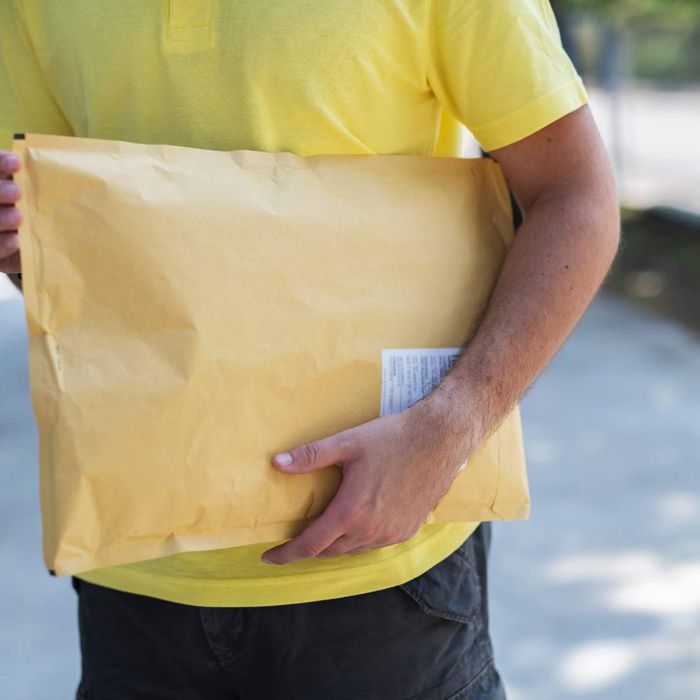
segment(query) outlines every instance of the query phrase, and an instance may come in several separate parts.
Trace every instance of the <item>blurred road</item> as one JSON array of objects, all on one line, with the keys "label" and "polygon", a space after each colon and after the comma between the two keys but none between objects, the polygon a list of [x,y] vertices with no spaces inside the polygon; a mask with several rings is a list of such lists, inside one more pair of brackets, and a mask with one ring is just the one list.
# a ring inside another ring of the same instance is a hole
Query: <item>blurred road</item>
[{"label": "blurred road", "polygon": [[[530,521],[495,524],[490,574],[491,622],[498,666],[510,690],[509,700],[697,700],[700,696],[700,340],[677,326],[642,312],[628,303],[601,292],[574,333],[521,404],[534,509]],[[27,391],[23,306],[7,286],[0,285],[0,520],[0,560],[4,574],[0,580],[0,693],[2,700],[71,700],[78,674],[78,653],[74,594],[67,579],[48,577],[41,560],[35,432]]]}]

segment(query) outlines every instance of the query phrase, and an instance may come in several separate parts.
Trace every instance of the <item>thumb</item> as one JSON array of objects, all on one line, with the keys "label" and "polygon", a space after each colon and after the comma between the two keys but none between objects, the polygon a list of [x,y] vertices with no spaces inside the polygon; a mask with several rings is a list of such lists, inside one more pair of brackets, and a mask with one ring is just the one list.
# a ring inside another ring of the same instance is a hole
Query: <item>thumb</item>
[{"label": "thumb", "polygon": [[292,473],[304,473],[316,470],[351,459],[355,456],[353,442],[347,435],[340,433],[323,439],[307,443],[288,452],[275,455],[272,463],[283,472]]}]

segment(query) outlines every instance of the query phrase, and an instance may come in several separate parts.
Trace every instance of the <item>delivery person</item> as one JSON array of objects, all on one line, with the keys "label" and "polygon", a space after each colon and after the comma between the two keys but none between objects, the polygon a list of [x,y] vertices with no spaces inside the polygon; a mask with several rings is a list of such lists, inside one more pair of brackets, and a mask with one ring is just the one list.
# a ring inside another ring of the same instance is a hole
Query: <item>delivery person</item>
[{"label": "delivery person", "polygon": [[[619,221],[611,169],[590,113],[581,81],[563,50],[548,0],[188,0],[107,2],[103,0],[4,0],[0,5],[0,124],[7,149],[12,131],[71,135],[226,150],[290,151],[299,154],[405,154],[459,156],[461,121],[501,165],[526,217],[510,249],[484,317],[453,370],[420,405],[409,431],[391,415],[276,455],[272,465],[290,476],[337,463],[353,463],[344,473],[343,493],[302,533],[290,541],[195,552],[89,571],[72,578],[78,601],[83,673],[77,697],[98,700],[180,699],[241,700],[493,700],[505,698],[488,631],[486,567],[490,533],[487,523],[424,524],[436,494],[445,493],[459,463],[478,447],[542,371],[583,314],[610,268],[619,244]],[[9,180],[19,167],[15,158],[1,154],[0,271],[20,272],[18,186]],[[192,230],[194,244],[203,232]]]}]

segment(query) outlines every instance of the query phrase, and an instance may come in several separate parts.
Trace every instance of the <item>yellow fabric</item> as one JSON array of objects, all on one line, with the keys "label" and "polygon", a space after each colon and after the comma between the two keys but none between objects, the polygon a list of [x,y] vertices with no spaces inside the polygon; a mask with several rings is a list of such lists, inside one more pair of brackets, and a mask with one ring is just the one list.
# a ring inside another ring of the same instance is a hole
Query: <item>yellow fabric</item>
[{"label": "yellow fabric", "polygon": [[[487,151],[507,145],[534,132],[586,103],[584,87],[561,47],[553,16],[547,0],[298,0],[148,0],[44,2],[40,0],[2,0],[0,10],[0,147],[8,148],[12,131],[63,134],[229,150],[290,151],[299,154],[378,154],[460,155],[460,122],[465,123]],[[312,559],[281,567],[262,564],[258,557],[269,544],[180,554],[150,561],[95,570],[80,576],[94,583],[183,603],[211,606],[269,605],[325,599],[386,588],[417,576],[456,549],[476,527],[476,523],[425,526],[410,541],[361,554],[326,560]]]}]

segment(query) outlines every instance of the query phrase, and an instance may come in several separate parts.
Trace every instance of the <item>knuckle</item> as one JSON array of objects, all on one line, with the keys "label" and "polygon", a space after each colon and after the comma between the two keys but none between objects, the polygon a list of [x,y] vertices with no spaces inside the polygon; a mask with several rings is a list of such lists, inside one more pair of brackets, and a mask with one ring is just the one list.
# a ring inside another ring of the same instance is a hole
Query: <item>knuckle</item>
[{"label": "knuckle", "polygon": [[301,451],[302,458],[308,462],[308,463],[315,464],[319,458],[320,452],[320,448],[317,442],[312,442],[306,444],[302,446]]},{"label": "knuckle", "polygon": [[358,542],[363,546],[368,544],[374,541],[374,533],[370,530],[364,527],[353,529],[351,534],[354,541]]},{"label": "knuckle", "polygon": [[7,182],[0,185],[0,200],[4,203],[13,203],[19,200],[21,196],[21,192],[19,186],[13,182]]},{"label": "knuckle", "polygon": [[344,519],[347,524],[359,529],[367,529],[370,524],[370,512],[366,505],[355,504],[351,504],[344,509]]},{"label": "knuckle", "polygon": [[299,555],[304,558],[313,557],[317,556],[323,549],[316,543],[305,543],[299,546],[298,551]]},{"label": "knuckle", "polygon": [[382,539],[384,535],[384,528],[380,524],[372,522],[368,522],[362,529],[363,532],[367,541],[374,541]]},{"label": "knuckle", "polygon": [[2,211],[0,211],[0,226],[13,228],[20,224],[22,219],[21,212],[17,207],[4,207]]},{"label": "knuckle", "polygon": [[383,529],[382,524],[371,518],[367,519],[360,519],[356,521],[352,528],[352,533],[353,537],[366,543],[373,542],[382,537]]},{"label": "knuckle", "polygon": [[21,164],[18,157],[11,151],[0,151],[0,172],[4,175],[11,175],[13,171],[18,170]]},{"label": "knuckle", "polygon": [[336,450],[341,453],[346,454],[352,452],[355,442],[352,437],[348,434],[340,434],[336,436],[335,445]]}]

